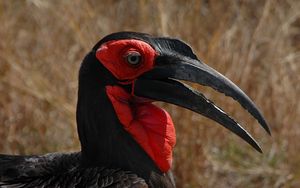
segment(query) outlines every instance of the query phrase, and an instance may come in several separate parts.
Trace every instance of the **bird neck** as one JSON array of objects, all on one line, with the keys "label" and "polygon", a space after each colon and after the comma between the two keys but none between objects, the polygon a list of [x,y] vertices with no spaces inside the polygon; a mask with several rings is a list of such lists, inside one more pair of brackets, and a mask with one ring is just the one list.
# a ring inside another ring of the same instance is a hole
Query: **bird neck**
[{"label": "bird neck", "polygon": [[82,165],[87,166],[102,166],[120,168],[132,171],[136,173],[147,180],[153,172],[158,174],[162,174],[153,161],[142,148],[131,136],[128,132],[124,130],[106,93],[105,86],[110,79],[110,75],[105,73],[106,70],[94,59],[92,54],[89,54],[84,60],[81,67],[79,75],[78,101],[77,106],[77,124],[78,132],[81,144],[82,158]]}]

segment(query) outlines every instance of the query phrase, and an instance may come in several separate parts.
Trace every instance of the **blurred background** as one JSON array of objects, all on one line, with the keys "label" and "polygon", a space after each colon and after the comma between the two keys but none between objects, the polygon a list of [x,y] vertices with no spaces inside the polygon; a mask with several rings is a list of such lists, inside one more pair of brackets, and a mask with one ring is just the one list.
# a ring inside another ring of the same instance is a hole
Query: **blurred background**
[{"label": "blurred background", "polygon": [[175,151],[174,171],[178,187],[188,188],[209,187],[300,187],[300,17],[300,0],[202,0],[197,1],[171,0],[160,1],[156,0],[110,0],[104,1],[88,0],[84,1],[74,0],[26,0],[20,1],[0,0],[0,153],[19,154],[40,154],[59,151],[76,151],[80,150],[75,121],[75,111],[77,96],[77,82],[78,70],[82,59],[97,41],[109,33],[126,30],[150,33],[156,35],[180,38],[190,44],[199,58],[229,78],[244,90],[255,102],[265,116],[272,130],[272,137],[268,136],[254,119],[235,101],[206,87],[198,87],[206,96],[218,104],[242,124],[259,141],[264,151],[263,155],[258,153],[240,139],[214,122],[182,108],[161,103],[170,112],[176,125],[178,139]]}]

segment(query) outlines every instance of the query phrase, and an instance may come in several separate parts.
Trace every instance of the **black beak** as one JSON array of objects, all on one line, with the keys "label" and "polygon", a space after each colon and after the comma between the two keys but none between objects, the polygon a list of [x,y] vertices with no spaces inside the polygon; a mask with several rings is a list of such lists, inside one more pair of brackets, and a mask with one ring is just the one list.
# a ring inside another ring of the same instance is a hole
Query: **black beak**
[{"label": "black beak", "polygon": [[138,96],[174,104],[191,110],[209,118],[217,122],[243,139],[257,150],[257,151],[262,152],[261,148],[252,136],[241,126],[233,119],[211,101],[209,100],[202,94],[187,85],[176,80],[181,80],[188,81],[211,87],[219,92],[231,97],[240,103],[242,107],[246,109],[254,118],[256,118],[263,128],[270,134],[270,130],[264,118],[253,102],[241,89],[220,73],[198,60],[181,56],[176,57],[169,55],[156,57],[156,64],[153,70],[146,73],[135,81],[134,94]]}]

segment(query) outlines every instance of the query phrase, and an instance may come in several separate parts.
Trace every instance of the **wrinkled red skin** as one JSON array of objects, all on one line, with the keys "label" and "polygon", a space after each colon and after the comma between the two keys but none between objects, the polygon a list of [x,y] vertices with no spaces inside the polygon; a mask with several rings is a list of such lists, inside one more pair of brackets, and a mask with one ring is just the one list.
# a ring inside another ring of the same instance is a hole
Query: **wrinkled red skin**
[{"label": "wrinkled red skin", "polygon": [[[154,64],[154,60],[157,54],[155,50],[151,46],[145,42],[139,40],[129,39],[125,39],[127,40],[122,40],[110,41],[100,46],[96,53],[96,57],[115,77],[120,80],[133,80],[145,72],[151,70]],[[138,66],[133,66],[127,63],[125,56],[132,52],[137,52],[141,54],[142,58],[142,63]]]},{"label": "wrinkled red skin", "polygon": [[[176,142],[176,138],[175,129],[170,115],[164,110],[152,104],[151,105],[151,100],[144,99],[133,95],[133,90],[131,95],[119,86],[106,86],[106,92],[113,106],[119,120],[126,131],[130,133],[135,140],[153,160],[162,172],[166,172],[171,168],[172,162],[172,152]],[[154,65],[154,60],[157,55],[156,51],[148,44],[140,40],[130,39],[110,41],[100,46],[96,53],[97,58],[120,82],[125,79],[127,84],[132,83],[133,84],[135,79],[143,73],[152,69]],[[125,56],[131,52],[136,52],[140,53],[142,57],[142,61],[139,66],[133,66],[127,63]]]},{"label": "wrinkled red skin", "polygon": [[125,130],[129,132],[136,141],[152,159],[160,169],[163,172],[167,172],[170,168],[172,164],[172,151],[174,147],[176,142],[176,138],[175,129],[171,118],[169,114],[164,110],[156,106],[149,102],[133,103],[131,101],[134,97],[126,92],[124,89],[118,86],[106,86],[106,92],[109,98],[112,103],[118,117]]}]

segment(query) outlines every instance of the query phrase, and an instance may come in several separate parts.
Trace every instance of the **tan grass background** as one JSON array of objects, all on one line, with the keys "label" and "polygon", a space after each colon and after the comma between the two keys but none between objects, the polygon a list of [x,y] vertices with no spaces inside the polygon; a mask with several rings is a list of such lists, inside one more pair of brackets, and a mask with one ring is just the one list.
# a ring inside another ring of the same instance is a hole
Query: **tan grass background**
[{"label": "tan grass background", "polygon": [[0,0],[0,153],[21,154],[41,154],[49,152],[79,150],[75,120],[75,112],[77,84],[77,74],[80,63],[84,56],[98,40],[109,33],[124,30],[140,31],[158,35],[177,37],[189,43],[201,59],[231,79],[245,91],[256,103],[264,114],[272,129],[272,137],[267,136],[257,122],[234,101],[205,87],[199,87],[208,97],[215,101],[247,128],[262,145],[265,154],[259,154],[238,138],[213,122],[193,113],[174,106],[162,104],[172,115],[176,124],[178,139],[175,153],[174,170],[178,187],[188,188],[205,187],[300,187],[300,13],[300,0],[202,0],[197,1],[171,0],[160,1],[156,0],[110,0],[104,1],[90,0],[86,1],[72,0]]}]

